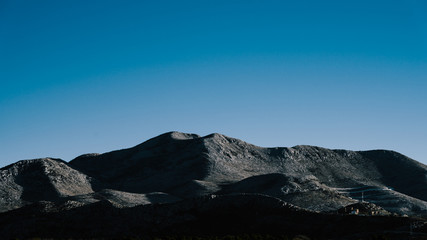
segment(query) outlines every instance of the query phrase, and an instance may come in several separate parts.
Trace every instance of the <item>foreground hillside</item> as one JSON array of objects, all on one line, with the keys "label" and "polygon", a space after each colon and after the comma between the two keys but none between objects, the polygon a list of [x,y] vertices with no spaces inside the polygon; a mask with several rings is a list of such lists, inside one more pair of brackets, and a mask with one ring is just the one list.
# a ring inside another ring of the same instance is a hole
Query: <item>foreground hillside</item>
[{"label": "foreground hillside", "polygon": [[[20,233],[24,237],[44,235],[42,229],[57,229],[52,234],[60,230],[65,233],[76,234],[73,229],[88,229],[79,233],[97,237],[103,232],[120,235],[133,232],[130,228],[141,229],[158,229],[157,233],[164,232],[189,234],[182,230],[193,224],[200,224],[198,234],[208,231],[205,227],[227,215],[227,219],[234,219],[230,210],[235,208],[240,217],[235,221],[243,221],[247,213],[252,230],[271,232],[275,226],[287,226],[279,233],[297,231],[327,237],[323,231],[328,225],[338,227],[354,234],[363,232],[363,228],[372,233],[378,231],[405,232],[412,221],[420,220],[398,217],[404,215],[423,218],[427,216],[427,166],[396,152],[383,150],[363,151],[332,150],[313,146],[301,146],[277,148],[263,148],[219,134],[213,134],[203,137],[193,134],[170,132],[151,139],[134,147],[102,154],[85,154],[69,162],[49,158],[21,161],[0,169],[0,222],[0,234],[19,235],[14,226],[19,222],[27,230]],[[106,227],[118,221],[127,221],[127,228],[120,224],[113,228]],[[361,229],[350,231],[345,225],[360,224]],[[366,217],[341,215],[360,213]],[[242,206],[238,209],[232,202],[241,202]],[[301,225],[305,221],[310,222],[310,228]],[[239,229],[240,223],[233,222],[234,229]],[[290,215],[293,220],[301,218],[301,222],[289,220]],[[282,211],[284,205],[291,213]],[[227,233],[227,226],[222,230],[218,232]],[[272,217],[269,211],[279,213]],[[255,220],[257,215],[264,221]],[[134,230],[136,235],[143,232]],[[220,209],[229,209],[227,213]]]},{"label": "foreground hillside", "polygon": [[[71,237],[79,239],[83,238],[130,239],[137,236],[146,239],[150,239],[154,237],[163,237],[167,239],[171,236],[178,236],[181,240],[183,236],[203,237],[216,236],[256,234],[278,236],[282,239],[299,235],[303,235],[313,239],[362,239],[374,236],[391,237],[395,239],[404,239],[409,233],[411,224],[417,223],[418,219],[384,216],[360,216],[316,213],[299,208],[275,198],[261,195],[246,194],[200,197],[173,203],[158,205],[144,205],[128,208],[116,208],[108,201],[103,200],[82,207],[70,208],[73,202],[57,203],[42,202],[5,213],[0,217],[0,234],[5,239],[14,237],[23,238],[41,236],[48,238],[58,238]],[[422,231],[413,231],[412,236],[423,236]]]}]

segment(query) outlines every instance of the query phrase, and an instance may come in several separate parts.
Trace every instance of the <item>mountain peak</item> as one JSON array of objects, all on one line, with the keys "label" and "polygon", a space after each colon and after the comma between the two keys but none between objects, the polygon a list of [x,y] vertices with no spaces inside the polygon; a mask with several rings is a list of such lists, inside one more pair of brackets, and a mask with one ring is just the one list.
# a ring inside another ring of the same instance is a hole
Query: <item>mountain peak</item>
[{"label": "mountain peak", "polygon": [[174,141],[190,140],[200,138],[200,136],[196,134],[179,132],[177,131],[171,131],[159,135],[148,140],[136,146],[137,147],[143,146],[145,147],[150,146],[154,146],[159,144],[163,144],[167,142]]},{"label": "mountain peak", "polygon": [[24,160],[21,160],[17,162],[6,166],[2,168],[0,168],[0,170],[6,170],[16,168],[20,168],[25,166],[34,165],[46,165],[46,163],[50,162],[54,162],[65,163],[65,161],[61,159],[55,158],[45,157],[47,158],[40,158]]},{"label": "mountain peak", "polygon": [[212,133],[207,135],[203,138],[224,138],[225,136],[225,135],[218,133]]},{"label": "mountain peak", "polygon": [[167,136],[173,139],[178,140],[188,140],[198,138],[200,138],[200,136],[196,134],[190,133],[186,133],[175,131],[170,131],[172,132],[168,132],[159,136]]}]

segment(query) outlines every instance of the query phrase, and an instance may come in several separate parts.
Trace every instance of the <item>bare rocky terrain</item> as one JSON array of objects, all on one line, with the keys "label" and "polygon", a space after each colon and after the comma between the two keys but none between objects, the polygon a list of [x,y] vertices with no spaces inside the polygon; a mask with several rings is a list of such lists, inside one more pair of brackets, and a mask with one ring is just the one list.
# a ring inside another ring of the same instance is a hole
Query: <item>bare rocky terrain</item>
[{"label": "bare rocky terrain", "polygon": [[[69,162],[58,159],[49,158],[20,161],[0,169],[0,235],[12,237],[64,237],[56,235],[60,229],[68,237],[136,236],[149,232],[153,233],[190,234],[189,226],[198,225],[197,235],[210,231],[201,223],[212,224],[213,219],[228,218],[245,221],[230,214],[248,215],[253,230],[273,232],[272,226],[282,225],[291,234],[300,232],[321,238],[342,238],[344,233],[329,235],[324,230],[329,227],[338,226],[357,237],[364,232],[408,232],[408,222],[415,221],[419,222],[427,216],[427,166],[396,152],[384,150],[362,151],[333,150],[312,146],[263,148],[218,133],[202,137],[192,133],[168,132],[131,148],[100,154],[85,154]],[[362,230],[350,230],[343,225],[351,223],[360,226]],[[354,212],[348,211],[351,207],[359,209],[363,216],[353,216]],[[312,227],[296,226],[304,221],[309,221]],[[211,233],[226,233],[227,226]],[[26,231],[16,230],[16,225],[25,226]],[[301,220],[290,223],[289,216]],[[239,229],[243,224],[229,223]],[[72,229],[81,229],[78,234]],[[87,222],[91,219],[100,223]],[[124,220],[127,226],[120,224]],[[134,220],[140,223],[130,223]]]}]

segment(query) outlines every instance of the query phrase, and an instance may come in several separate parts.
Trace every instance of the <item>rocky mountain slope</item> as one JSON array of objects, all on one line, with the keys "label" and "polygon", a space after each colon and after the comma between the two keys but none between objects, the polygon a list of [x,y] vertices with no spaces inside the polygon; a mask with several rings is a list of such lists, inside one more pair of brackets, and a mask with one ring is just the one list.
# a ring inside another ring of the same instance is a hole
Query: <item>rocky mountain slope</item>
[{"label": "rocky mountain slope", "polygon": [[90,193],[93,192],[91,183],[92,179],[86,175],[72,168],[65,162],[59,159],[43,158],[45,159],[24,160],[0,169],[0,211],[5,211],[17,208],[27,204],[43,200],[50,201],[56,201],[66,197]]},{"label": "rocky mountain slope", "polygon": [[213,134],[203,137],[193,134],[171,132],[159,136],[132,148],[112,152],[99,155],[93,154],[80,156],[68,163],[74,168],[98,180],[104,184],[101,188],[109,188],[121,191],[137,193],[163,192],[175,197],[182,199],[210,194],[249,193],[259,193],[274,196],[291,203],[311,210],[330,211],[362,200],[372,202],[398,214],[421,215],[427,214],[427,166],[392,151],[378,150],[361,152],[327,149],[311,146],[297,146],[289,148],[261,148],[242,141],[219,134]]},{"label": "rocky mountain slope", "polygon": [[107,203],[118,209],[171,204],[211,195],[226,196],[238,194],[249,194],[253,196],[269,196],[308,212],[312,211],[328,213],[338,212],[344,207],[366,202],[385,210],[372,212],[388,212],[400,215],[427,217],[427,167],[420,163],[396,152],[383,150],[362,151],[333,150],[311,146],[303,146],[272,148],[263,148],[219,134],[213,134],[203,137],[193,134],[170,132],[156,137],[134,147],[102,154],[85,154],[69,162],[50,158],[20,161],[0,169],[0,211],[5,213],[0,215],[0,219],[11,210],[28,206],[23,209],[43,203],[54,212],[69,211],[102,203]]}]

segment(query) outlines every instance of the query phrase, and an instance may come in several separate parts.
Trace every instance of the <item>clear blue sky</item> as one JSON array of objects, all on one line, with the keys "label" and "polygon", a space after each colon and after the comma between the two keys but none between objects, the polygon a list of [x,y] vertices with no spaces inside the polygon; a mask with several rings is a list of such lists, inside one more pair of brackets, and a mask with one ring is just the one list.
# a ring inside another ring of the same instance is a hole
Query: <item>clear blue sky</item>
[{"label": "clear blue sky", "polygon": [[90,1],[68,0],[60,1],[0,0],[0,166],[24,159],[43,157],[57,157],[68,161],[83,153],[108,151],[133,146],[162,133],[173,130],[203,135],[218,132],[261,146],[292,146],[302,144],[354,150],[390,149],[427,164],[427,1],[392,1],[247,1]]}]

